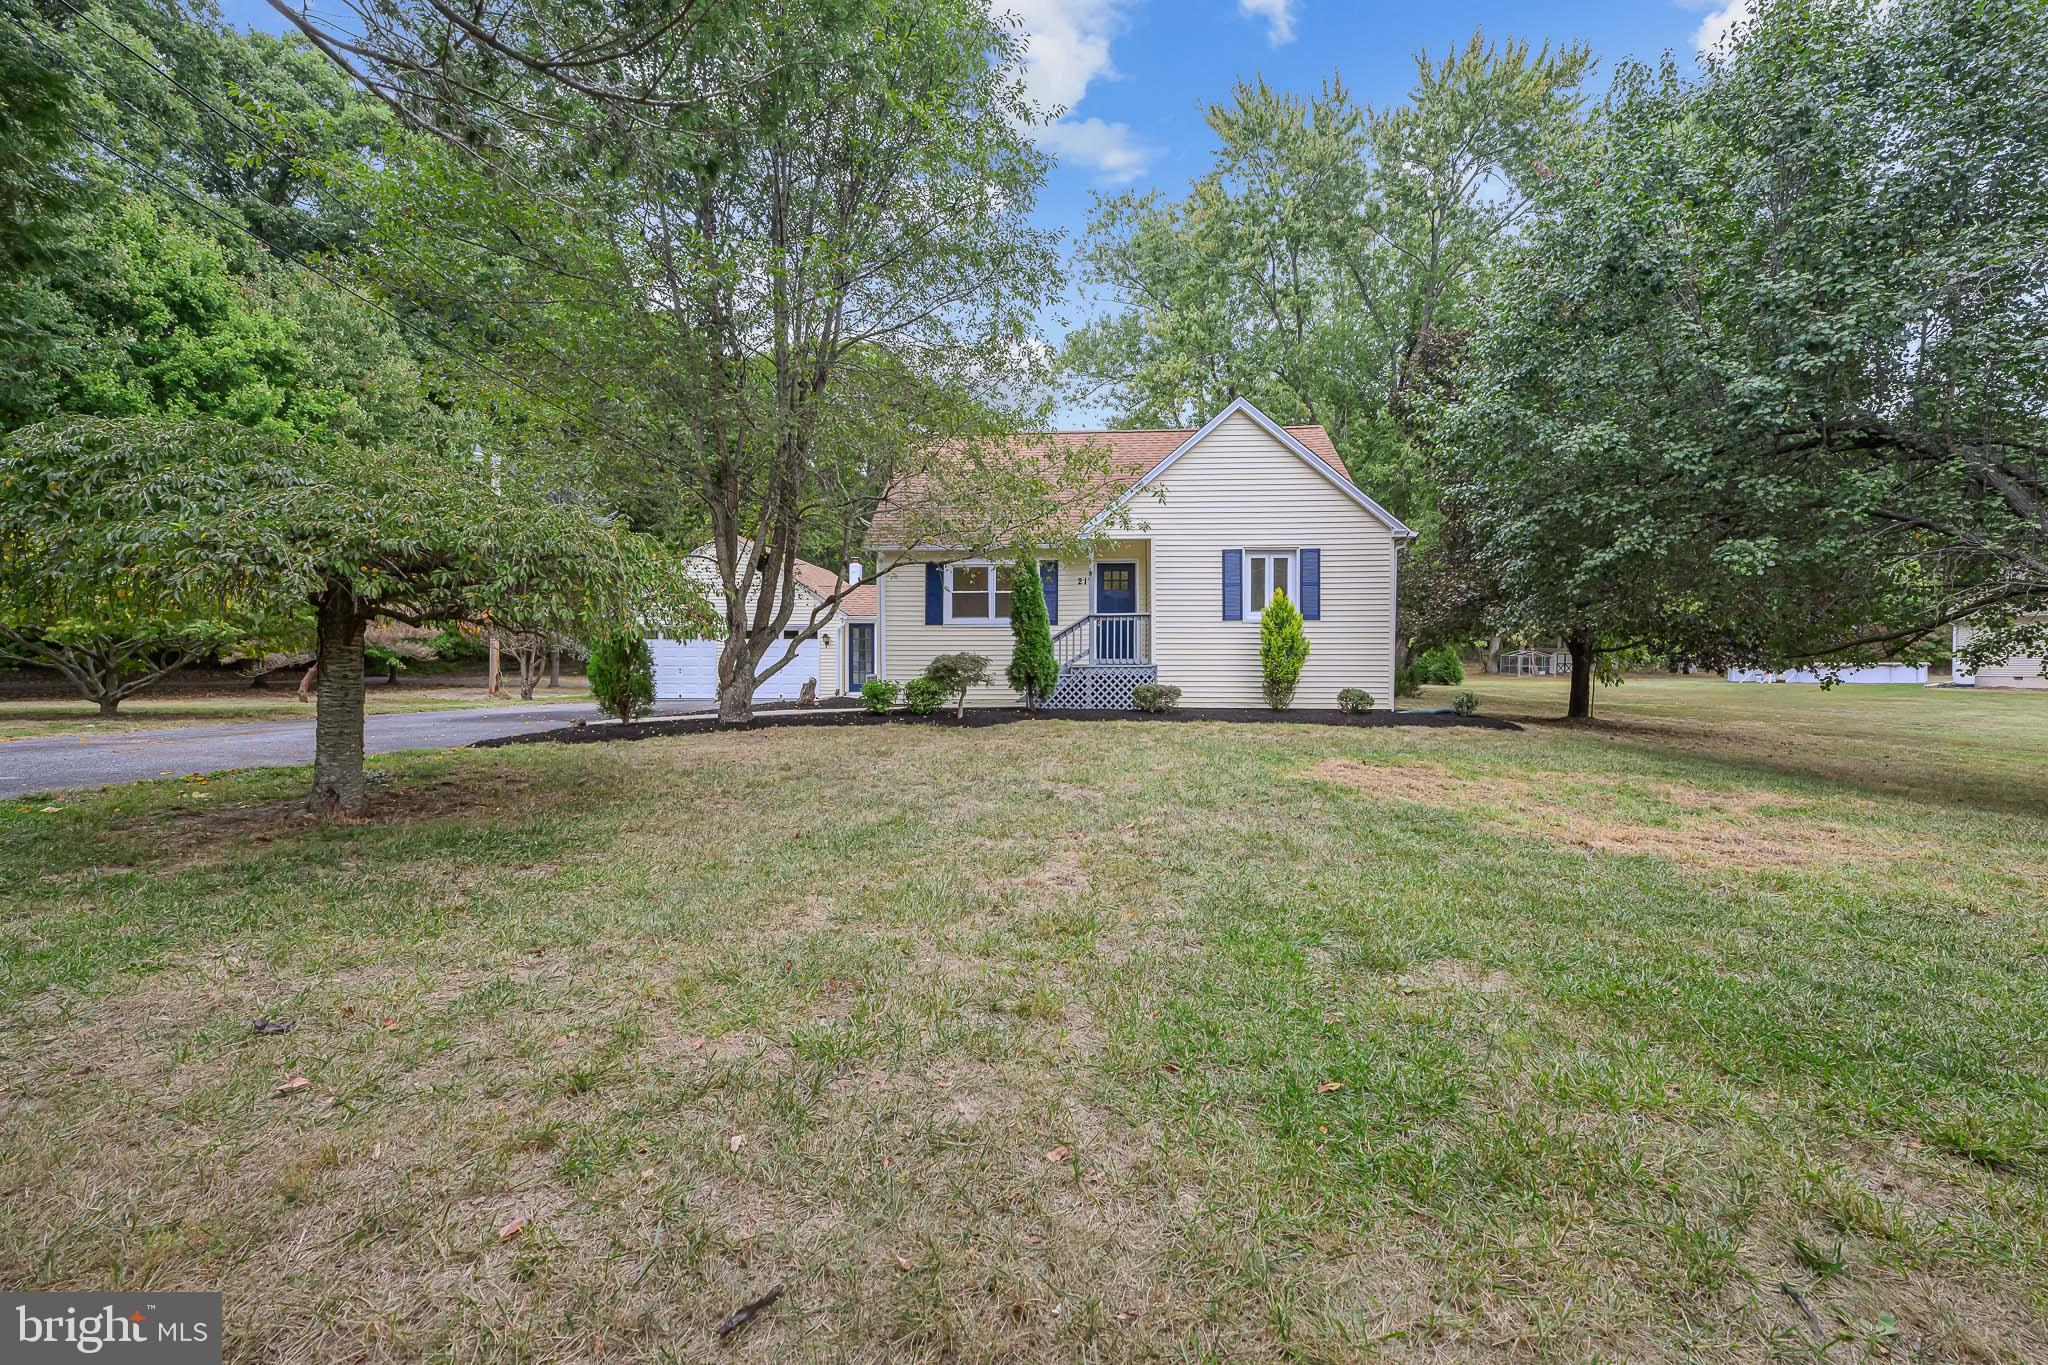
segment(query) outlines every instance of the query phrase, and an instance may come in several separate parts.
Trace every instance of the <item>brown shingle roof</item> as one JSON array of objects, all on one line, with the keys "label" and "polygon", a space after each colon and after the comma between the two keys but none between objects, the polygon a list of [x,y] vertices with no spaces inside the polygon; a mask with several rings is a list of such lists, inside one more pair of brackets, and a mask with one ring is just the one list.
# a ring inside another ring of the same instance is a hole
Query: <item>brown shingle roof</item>
[{"label": "brown shingle roof", "polygon": [[[794,562],[793,575],[799,584],[822,600],[830,597],[839,584],[839,576],[835,571],[799,558]],[[855,586],[841,601],[839,610],[847,615],[857,617],[877,615],[878,595],[875,584],[869,582]],[[692,553],[690,557],[702,560],[705,564],[715,564],[715,558],[710,552],[712,546],[708,543]]]},{"label": "brown shingle roof", "polygon": [[[835,571],[798,559],[794,567],[794,575],[801,584],[822,599],[829,598],[839,585],[841,577]],[[877,615],[878,595],[874,583],[863,583],[854,587],[841,599],[840,610],[846,615],[856,617]]]},{"label": "brown shingle roof", "polygon": [[[1195,434],[1196,428],[1121,430],[1080,430],[1025,434],[1015,439],[1019,451],[1076,450],[1093,444],[1103,449],[1106,467],[1103,488],[1090,497],[1086,515],[1093,515],[1141,480]],[[920,505],[928,483],[921,475],[907,476],[878,507],[864,540],[868,546],[901,544],[911,522],[905,506]],[[1325,429],[1319,425],[1286,426],[1285,430],[1349,481],[1349,472]]]}]

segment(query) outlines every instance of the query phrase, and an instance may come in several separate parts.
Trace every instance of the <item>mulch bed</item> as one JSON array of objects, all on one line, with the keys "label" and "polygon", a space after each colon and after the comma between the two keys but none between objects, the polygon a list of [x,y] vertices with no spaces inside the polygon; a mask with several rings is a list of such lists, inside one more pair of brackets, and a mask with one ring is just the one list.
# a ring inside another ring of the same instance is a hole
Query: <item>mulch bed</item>
[{"label": "mulch bed", "polygon": [[[817,710],[758,715],[745,726],[721,726],[714,715],[645,720],[627,724],[605,722],[483,739],[469,747],[486,748],[535,743],[582,744],[788,727],[826,727],[910,725],[950,728],[985,728],[1033,719],[1020,707],[971,707],[960,719],[945,711],[920,717],[901,710],[878,716],[861,709],[821,708]],[[1456,715],[1446,711],[1373,711],[1359,714],[1313,709],[1274,711],[1236,708],[1186,708],[1154,715],[1130,710],[1092,710],[1070,709],[1040,711],[1039,720],[1151,723],[1209,722],[1313,725],[1376,728],[1396,727],[1455,728],[1518,731],[1523,727],[1499,718]]]}]

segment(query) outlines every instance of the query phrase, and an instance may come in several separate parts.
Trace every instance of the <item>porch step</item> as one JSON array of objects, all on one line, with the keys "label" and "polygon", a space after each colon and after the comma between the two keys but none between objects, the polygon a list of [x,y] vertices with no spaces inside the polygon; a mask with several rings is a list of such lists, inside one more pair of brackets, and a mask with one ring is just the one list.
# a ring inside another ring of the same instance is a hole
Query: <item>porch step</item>
[{"label": "porch step", "polygon": [[1157,682],[1158,666],[1151,664],[1075,664],[1063,665],[1056,688],[1044,706],[1055,709],[1135,709],[1134,690],[1137,685]]}]

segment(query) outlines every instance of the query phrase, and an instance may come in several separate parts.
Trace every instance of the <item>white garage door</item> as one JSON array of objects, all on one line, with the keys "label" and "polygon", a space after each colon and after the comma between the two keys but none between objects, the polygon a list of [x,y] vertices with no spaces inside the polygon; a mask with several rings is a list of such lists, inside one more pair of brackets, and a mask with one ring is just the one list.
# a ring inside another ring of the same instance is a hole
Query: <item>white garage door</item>
[{"label": "white garage door", "polygon": [[[649,640],[654,666],[655,695],[658,700],[715,698],[717,694],[717,667],[723,641],[707,640],[680,642],[657,639]],[[755,701],[796,699],[805,682],[819,677],[819,641],[816,636],[799,644],[796,657],[755,690]],[[780,658],[788,646],[786,640],[772,645],[763,665]]]}]

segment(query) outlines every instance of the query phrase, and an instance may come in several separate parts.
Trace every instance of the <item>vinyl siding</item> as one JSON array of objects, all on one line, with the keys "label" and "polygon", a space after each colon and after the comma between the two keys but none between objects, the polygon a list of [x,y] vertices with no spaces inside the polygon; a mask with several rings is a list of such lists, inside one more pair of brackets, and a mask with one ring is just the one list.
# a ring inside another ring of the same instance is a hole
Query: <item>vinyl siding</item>
[{"label": "vinyl siding", "polygon": [[1263,707],[1257,613],[1238,621],[1221,620],[1222,550],[1318,548],[1321,552],[1321,619],[1304,623],[1312,647],[1294,699],[1300,708],[1333,708],[1340,688],[1363,687],[1381,708],[1392,702],[1396,543],[1385,525],[1249,418],[1239,413],[1186,453],[1131,503],[1129,511],[1152,535],[1154,654],[1161,682],[1181,687],[1185,706]]},{"label": "vinyl siding", "polygon": [[[2026,656],[2016,656],[1995,665],[1988,665],[1975,674],[1975,686],[1991,688],[2013,688],[2031,690],[2048,690],[2048,677],[2043,676],[2043,660]],[[1968,625],[1957,625],[1954,630],[1954,645],[1959,650],[1975,636],[1974,628]]]},{"label": "vinyl siding", "polygon": [[[887,554],[882,557],[883,580],[880,595],[881,676],[903,683],[921,674],[935,656],[968,651],[989,657],[996,686],[969,690],[969,705],[1015,705],[1019,698],[1003,679],[1013,652],[1010,623],[925,625],[924,565],[928,560],[943,562],[941,555]],[[1093,596],[1089,561],[1061,561],[1059,582],[1060,620],[1052,627],[1055,634],[1087,613]],[[1139,561],[1139,610],[1144,611],[1148,590],[1144,568],[1145,546],[1119,546],[1116,553],[1104,552],[1103,559]]]}]

